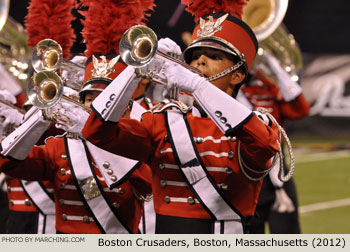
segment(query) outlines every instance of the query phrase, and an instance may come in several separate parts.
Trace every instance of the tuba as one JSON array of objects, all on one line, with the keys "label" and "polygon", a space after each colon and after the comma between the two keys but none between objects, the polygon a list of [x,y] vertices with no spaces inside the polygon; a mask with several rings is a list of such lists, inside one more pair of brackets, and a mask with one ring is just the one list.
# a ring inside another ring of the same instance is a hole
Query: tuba
[{"label": "tuba", "polygon": [[23,26],[10,17],[8,16],[9,12],[10,2],[9,0],[0,0],[0,62],[9,73],[14,77],[21,87],[25,86],[30,75],[31,70],[30,67],[30,59],[31,49],[27,45],[27,41],[28,37],[24,30]]},{"label": "tuba", "polygon": [[[252,0],[244,7],[242,19],[252,28],[259,42],[259,47],[258,54],[254,63],[258,68],[260,64],[267,66],[261,56],[266,52],[278,59],[278,60],[281,65],[290,75],[293,81],[299,81],[298,73],[302,66],[302,58],[300,50],[292,34],[290,34],[282,22],[288,7],[288,0]],[[265,72],[265,74],[273,78],[274,78],[270,71],[269,72]]]},{"label": "tuba", "polygon": [[[302,60],[301,53],[293,37],[286,29],[283,25],[282,21],[286,13],[288,6],[288,0],[251,0],[245,7],[244,6],[242,19],[253,29],[259,43],[259,47],[257,56],[254,62],[254,67],[262,70],[269,66],[268,65],[261,56],[266,52],[275,57],[283,68],[289,73],[293,81],[298,81],[298,71],[302,66]],[[289,180],[294,173],[294,156],[291,144],[287,135],[283,128],[278,123],[264,108],[257,108],[257,110],[263,113],[267,113],[268,117],[278,126],[279,132],[279,137],[283,136],[286,142],[290,159],[290,169],[285,176],[283,172],[283,163],[282,146],[280,146],[279,157],[279,172],[278,176],[281,181],[285,182]],[[272,69],[266,69],[268,70],[263,72],[267,77],[274,78],[273,71],[269,71]]]}]

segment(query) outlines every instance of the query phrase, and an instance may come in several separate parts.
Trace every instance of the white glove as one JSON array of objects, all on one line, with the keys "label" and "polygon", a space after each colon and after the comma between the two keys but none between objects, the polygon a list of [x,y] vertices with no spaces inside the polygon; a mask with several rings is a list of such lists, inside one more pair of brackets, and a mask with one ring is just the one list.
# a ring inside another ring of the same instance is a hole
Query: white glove
[{"label": "white glove", "polygon": [[0,117],[4,117],[5,119],[1,124],[0,126],[4,127],[4,128],[11,124],[18,126],[22,122],[23,116],[24,115],[17,110],[13,108],[11,108],[5,105],[3,107],[0,103],[1,112],[0,110]]},{"label": "white glove", "polygon": [[274,203],[272,209],[278,212],[279,213],[283,213],[287,212],[290,213],[296,210],[292,201],[287,194],[283,188],[281,188],[275,190],[275,194],[276,198]]},{"label": "white glove", "polygon": [[290,75],[282,68],[280,64],[275,57],[272,56],[266,53],[264,53],[262,57],[264,58],[275,75],[276,75],[277,79],[277,83],[280,88],[280,89],[285,100],[286,101],[288,102],[293,100],[302,93],[302,89],[299,84],[295,82],[292,80]]},{"label": "white glove", "polygon": [[200,89],[206,85],[211,85],[205,78],[200,76],[197,74],[192,72],[179,64],[166,62],[164,65],[164,72],[168,80],[168,88],[170,88],[174,86],[175,85],[179,87],[181,89],[187,92],[192,93],[195,91]]},{"label": "white glove", "polygon": [[16,99],[14,95],[9,92],[9,91],[5,89],[6,90],[0,90],[0,100],[11,103],[12,104],[16,104]]},{"label": "white glove", "polygon": [[69,97],[72,98],[76,98],[78,101],[79,97],[79,93],[75,90],[71,88],[65,86],[63,89],[63,93],[64,95]]},{"label": "white glove", "polygon": [[181,49],[174,41],[169,38],[163,38],[165,39],[160,39],[158,42],[158,50],[171,56],[177,56],[175,55],[181,56],[182,54]]},{"label": "white glove", "polygon": [[78,133],[80,134],[89,116],[89,113],[81,107],[75,104],[65,100],[62,100],[53,108],[60,116],[61,119],[55,126],[68,132],[74,133]]},{"label": "white glove", "polygon": [[[68,79],[78,83],[81,84],[83,83],[84,79],[85,67],[84,69],[77,71],[72,69],[71,71],[63,70],[61,75],[63,79]],[[74,56],[71,60],[71,62],[79,64],[83,66],[87,58],[84,56]]]}]

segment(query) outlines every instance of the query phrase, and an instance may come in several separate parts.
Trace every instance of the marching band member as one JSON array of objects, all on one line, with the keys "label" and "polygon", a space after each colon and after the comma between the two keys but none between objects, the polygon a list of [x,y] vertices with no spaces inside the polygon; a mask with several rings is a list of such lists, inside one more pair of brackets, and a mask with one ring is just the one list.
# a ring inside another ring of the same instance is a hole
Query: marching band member
[{"label": "marching band member", "polygon": [[[310,106],[303,95],[302,90],[299,84],[291,80],[290,76],[280,65],[276,58],[265,51],[262,56],[271,72],[276,78],[276,85],[272,82],[261,72],[257,65],[251,72],[246,82],[242,87],[238,99],[252,109],[262,107],[268,110],[283,128],[285,120],[294,120],[302,118],[308,115],[310,110]],[[265,233],[265,222],[269,222],[269,229],[270,233],[300,233],[298,213],[298,204],[295,183],[292,179],[284,183],[278,179],[278,171],[279,167],[276,165],[264,180],[259,198],[256,212],[258,213],[251,221],[251,229],[252,233]],[[284,168],[287,164],[284,160]]]},{"label": "marching band member", "polygon": [[270,159],[279,151],[276,126],[263,114],[256,114],[242,105],[233,98],[244,80],[256,54],[257,44],[253,31],[240,20],[242,1],[232,1],[228,4],[216,4],[207,8],[204,0],[190,6],[199,21],[193,32],[193,42],[184,52],[185,61],[201,71],[204,77],[192,72],[178,64],[166,62],[162,70],[167,77],[169,88],[174,85],[192,94],[198,104],[191,110],[180,101],[173,101],[143,114],[141,122],[132,119],[120,118],[139,80],[133,67],[129,66],[92,102],[93,111],[83,129],[83,136],[94,144],[108,151],[149,164],[152,170],[152,186],[156,215],[156,233],[247,233],[247,217],[253,216],[262,182],[262,177],[267,174],[271,165]]}]

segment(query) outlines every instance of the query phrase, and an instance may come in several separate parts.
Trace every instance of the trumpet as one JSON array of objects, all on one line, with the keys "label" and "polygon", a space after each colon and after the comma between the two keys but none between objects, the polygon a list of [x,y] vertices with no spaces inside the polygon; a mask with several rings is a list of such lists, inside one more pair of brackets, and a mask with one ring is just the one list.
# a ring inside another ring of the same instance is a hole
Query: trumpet
[{"label": "trumpet", "polygon": [[52,113],[51,109],[56,105],[63,99],[80,107],[90,113],[91,109],[78,101],[78,97],[70,97],[63,94],[63,90],[64,86],[63,81],[57,73],[50,71],[42,71],[35,74],[32,78],[30,82],[27,87],[27,92],[28,100],[36,107],[43,110],[43,114],[46,119],[54,121],[58,123],[70,125],[70,121],[69,118],[64,118],[64,115],[60,115],[56,112]]},{"label": "trumpet", "polygon": [[[142,77],[150,79],[153,82],[157,84],[167,85],[167,81],[166,77],[161,74],[161,66],[165,61],[169,61],[179,64],[195,73],[203,76],[201,72],[197,69],[185,63],[181,60],[171,55],[169,55],[158,50],[157,37],[153,30],[148,27],[141,25],[136,25],[129,28],[123,35],[120,42],[119,47],[120,56],[127,65],[134,66],[137,74]],[[150,69],[147,73],[142,73],[140,67],[144,67],[154,60],[159,60],[159,69],[154,70]]]},{"label": "trumpet", "polygon": [[58,42],[54,40],[50,39],[44,39],[37,43],[33,50],[32,55],[32,65],[35,72],[48,71],[55,71],[59,69],[69,71],[71,79],[65,79],[65,85],[79,91],[82,85],[74,80],[74,76],[85,69],[86,66],[66,60],[63,57],[62,49]]}]

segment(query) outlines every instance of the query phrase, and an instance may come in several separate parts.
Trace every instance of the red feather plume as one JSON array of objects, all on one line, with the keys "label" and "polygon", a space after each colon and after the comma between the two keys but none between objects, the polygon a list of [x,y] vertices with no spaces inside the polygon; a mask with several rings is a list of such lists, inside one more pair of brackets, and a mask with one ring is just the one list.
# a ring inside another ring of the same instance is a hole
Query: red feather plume
[{"label": "red feather plume", "polygon": [[82,6],[87,6],[88,10],[85,11],[81,10],[80,12],[85,18],[82,22],[84,26],[82,31],[82,35],[86,44],[86,49],[85,53],[86,57],[90,57],[96,53],[100,53],[104,55],[113,53],[119,54],[119,42],[124,32],[133,25],[144,24],[145,19],[148,14],[146,12],[153,9],[154,5],[153,0],[81,0]]},{"label": "red feather plume", "polygon": [[186,10],[194,16],[195,16],[195,22],[199,21],[199,18],[212,13],[228,13],[232,16],[234,16],[240,19],[242,18],[243,8],[248,2],[250,0],[181,0],[182,4],[187,6]]},{"label": "red feather plume", "polygon": [[73,45],[76,36],[70,23],[75,19],[71,12],[74,6],[74,0],[32,0],[29,5],[28,9],[28,13],[25,20],[26,31],[28,35],[28,39],[27,44],[32,47],[33,47],[40,41],[48,38],[57,41],[62,47],[64,58],[68,59],[71,55],[70,50]]}]

